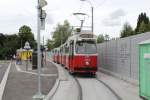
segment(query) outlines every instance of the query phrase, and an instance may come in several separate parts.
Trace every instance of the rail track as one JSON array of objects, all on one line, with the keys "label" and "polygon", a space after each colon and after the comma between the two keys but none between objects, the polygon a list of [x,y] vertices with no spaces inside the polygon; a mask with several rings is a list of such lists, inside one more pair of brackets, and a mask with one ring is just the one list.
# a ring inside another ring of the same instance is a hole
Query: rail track
[{"label": "rail track", "polygon": [[78,86],[78,90],[79,94],[78,96],[78,100],[83,100],[82,92],[82,88],[77,78],[75,78],[75,80]]},{"label": "rail track", "polygon": [[78,100],[122,100],[109,86],[102,81],[97,79],[98,78],[91,78],[87,77],[89,78],[85,77],[83,77],[85,78],[81,77],[77,76],[79,77],[74,77],[78,85],[79,95],[80,93],[79,98]]},{"label": "rail track", "polygon": [[[61,98],[60,100],[68,100],[68,98],[71,98],[69,97],[70,95],[72,96],[75,97],[75,98],[72,98],[72,100],[123,100],[111,89],[111,87],[108,86],[107,84],[104,83],[104,82],[98,79],[90,76],[90,77],[89,76],[87,77],[87,76],[82,76],[82,75],[74,75],[73,76],[68,73],[68,71],[65,68],[62,68],[62,70],[65,70],[65,71],[63,71],[68,77],[70,77],[71,80],[74,81],[77,85],[76,85],[76,89],[75,90],[76,92],[79,92],[77,94],[75,94],[76,96],[71,95],[72,93],[74,93],[74,91],[71,91],[71,94],[69,93],[68,95],[65,93],[65,97],[68,96],[67,98],[63,99]],[[56,95],[54,93],[55,97],[60,96],[60,95],[57,95],[57,93],[56,93]],[[58,88],[56,90],[55,92],[60,92]],[[60,83],[58,87],[61,85]],[[55,100],[55,99],[52,99],[52,100]],[[59,99],[56,99],[56,100],[59,100]],[[62,94],[62,92],[60,94]],[[71,99],[69,99],[69,100],[71,100]],[[68,84],[68,83],[65,83]],[[77,98],[75,99],[75,98]],[[67,82],[67,81],[66,82]],[[75,87],[74,88],[75,88]],[[70,94],[70,95],[69,95]]]}]

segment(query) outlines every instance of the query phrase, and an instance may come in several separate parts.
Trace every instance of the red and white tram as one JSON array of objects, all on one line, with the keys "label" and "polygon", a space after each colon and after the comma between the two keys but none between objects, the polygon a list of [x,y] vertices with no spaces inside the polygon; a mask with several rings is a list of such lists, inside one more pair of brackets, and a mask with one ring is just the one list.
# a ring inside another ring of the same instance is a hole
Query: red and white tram
[{"label": "red and white tram", "polygon": [[[77,33],[70,37],[68,39],[65,44],[62,45],[58,48],[56,50],[58,53],[58,54],[55,53],[54,55],[58,56],[58,58],[59,59],[55,60],[55,56],[54,58],[54,61],[63,65],[72,73],[91,73],[95,74],[97,70],[97,58],[98,54],[97,53],[96,38],[92,36],[94,35],[91,33],[86,31],[82,31],[82,32]],[[55,51],[55,49],[53,50]]]}]

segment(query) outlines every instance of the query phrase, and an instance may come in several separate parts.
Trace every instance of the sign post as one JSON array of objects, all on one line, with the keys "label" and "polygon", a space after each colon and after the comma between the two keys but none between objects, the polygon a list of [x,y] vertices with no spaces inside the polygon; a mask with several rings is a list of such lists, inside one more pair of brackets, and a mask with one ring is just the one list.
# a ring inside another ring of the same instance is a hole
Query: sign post
[{"label": "sign post", "polygon": [[[38,4],[37,2],[37,38],[38,46],[37,47],[38,51],[38,55],[37,59],[38,63],[37,66],[38,64],[38,90],[37,95],[36,93],[33,97],[33,99],[38,100],[43,100],[45,96],[41,93],[41,54],[40,39],[40,34],[41,26],[45,26],[44,24],[45,24],[46,13],[41,9],[48,4],[47,3],[45,0],[37,0]],[[43,21],[44,19],[44,23]],[[41,24],[42,22],[42,25]]]}]

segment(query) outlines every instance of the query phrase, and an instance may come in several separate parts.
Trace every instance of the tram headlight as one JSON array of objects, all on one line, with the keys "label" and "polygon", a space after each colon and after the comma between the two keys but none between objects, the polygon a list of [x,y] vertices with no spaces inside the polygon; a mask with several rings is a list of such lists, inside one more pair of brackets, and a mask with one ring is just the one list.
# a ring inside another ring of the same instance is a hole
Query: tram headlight
[{"label": "tram headlight", "polygon": [[87,65],[89,65],[89,62],[87,61],[84,63]]}]

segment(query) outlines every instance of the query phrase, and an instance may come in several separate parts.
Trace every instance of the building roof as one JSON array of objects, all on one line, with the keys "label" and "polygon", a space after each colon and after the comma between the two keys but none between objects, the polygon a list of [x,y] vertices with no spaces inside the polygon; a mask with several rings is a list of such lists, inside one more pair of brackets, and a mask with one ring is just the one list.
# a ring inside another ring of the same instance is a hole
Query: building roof
[{"label": "building roof", "polygon": [[150,39],[148,40],[146,40],[139,43],[140,45],[145,44],[150,44]]}]

